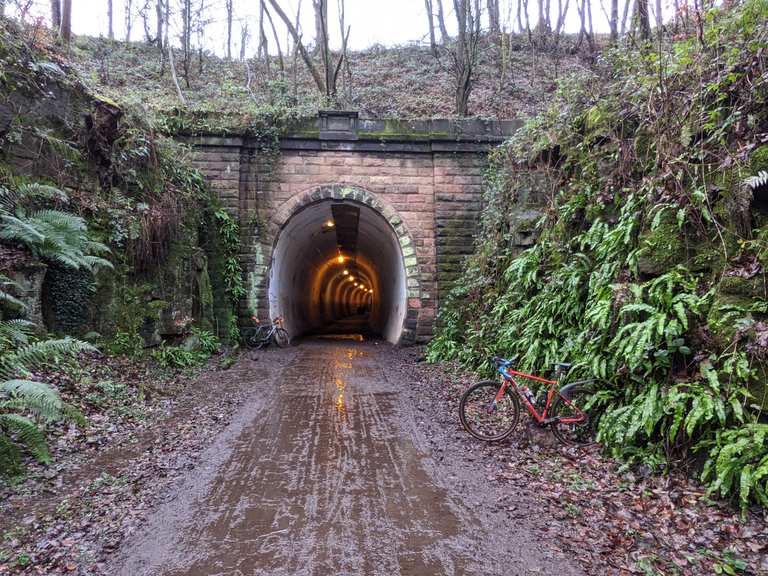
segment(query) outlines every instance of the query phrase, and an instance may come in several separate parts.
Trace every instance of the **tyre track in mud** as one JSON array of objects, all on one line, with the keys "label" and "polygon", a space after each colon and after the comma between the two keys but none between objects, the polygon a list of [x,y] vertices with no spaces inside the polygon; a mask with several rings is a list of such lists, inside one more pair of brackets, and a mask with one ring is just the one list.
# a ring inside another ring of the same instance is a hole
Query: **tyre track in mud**
[{"label": "tyre track in mud", "polygon": [[403,392],[410,384],[387,366],[395,357],[381,343],[307,342],[296,349],[295,359],[271,382],[258,382],[259,372],[252,373],[256,391],[228,428],[219,435],[199,466],[169,493],[167,500],[153,515],[144,530],[125,545],[111,572],[116,574],[189,575],[440,575],[581,574],[579,567],[537,540],[522,521],[513,527],[504,525],[485,495],[465,490],[477,479],[463,465],[452,471],[448,460],[436,466],[415,425],[413,410]]}]

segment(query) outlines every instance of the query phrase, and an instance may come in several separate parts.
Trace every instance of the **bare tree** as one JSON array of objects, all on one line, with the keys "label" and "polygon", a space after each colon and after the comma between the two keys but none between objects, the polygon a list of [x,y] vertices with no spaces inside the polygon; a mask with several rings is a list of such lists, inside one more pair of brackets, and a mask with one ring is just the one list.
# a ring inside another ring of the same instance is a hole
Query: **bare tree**
[{"label": "bare tree", "polygon": [[5,15],[5,4],[6,0],[0,0],[0,17],[4,17]]},{"label": "bare tree", "polygon": [[585,38],[591,51],[594,51],[594,40],[592,32],[591,11],[590,4],[592,0],[577,0],[576,5],[580,21],[580,27],[578,41],[577,45],[580,47]]},{"label": "bare tree", "polygon": [[275,42],[278,55],[278,59],[281,76],[285,77],[284,76],[285,71],[285,67],[283,55],[279,38],[277,31],[270,13],[266,6],[264,8],[264,12],[269,22],[273,35]]},{"label": "bare tree", "polygon": [[[191,29],[192,17],[192,0],[182,0],[182,31],[181,38],[183,58],[184,56],[183,65],[184,77],[187,89],[191,87],[189,78],[190,72],[191,48],[191,37],[192,33]],[[173,70],[173,64],[170,60],[173,51],[169,51],[169,62]]]},{"label": "bare tree", "polygon": [[232,35],[233,13],[233,0],[226,0],[227,26],[227,59],[230,60],[232,59]]},{"label": "bare tree", "polygon": [[107,8],[108,30],[108,37],[110,40],[114,40],[114,35],[113,18],[114,12],[113,7],[113,0],[108,0]]},{"label": "bare tree", "polygon": [[250,34],[248,25],[247,21],[242,23],[241,28],[240,50],[239,61],[244,62],[246,58],[246,50]]},{"label": "bare tree", "polygon": [[275,0],[268,0],[271,6],[281,19],[288,29],[293,39],[294,43],[310,73],[319,91],[325,95],[328,100],[336,101],[337,89],[336,84],[339,72],[346,56],[347,43],[350,31],[349,26],[342,38],[342,45],[338,59],[334,65],[329,43],[327,21],[323,18],[321,34],[321,54],[324,74],[321,73],[303,43],[298,29]]},{"label": "bare tree", "polygon": [[569,8],[570,0],[558,0],[558,16],[556,24],[554,28],[555,43],[558,44],[561,36]]},{"label": "bare tree", "polygon": [[636,14],[641,38],[645,41],[649,40],[651,35],[648,8],[648,0],[636,0],[636,6],[637,12]]},{"label": "bare tree", "polygon": [[627,25],[629,18],[629,14],[634,11],[633,4],[634,0],[625,0],[620,30],[620,34],[623,36],[627,31]]},{"label": "bare tree", "polygon": [[71,37],[71,24],[72,4],[72,0],[63,0],[60,31],[61,36],[65,44],[69,44]]},{"label": "bare tree", "polygon": [[428,22],[428,28],[430,40],[430,46],[433,54],[436,58],[438,57],[436,40],[434,22],[434,17],[432,0],[425,0],[425,5]]},{"label": "bare tree", "polygon": [[269,70],[269,58],[268,41],[266,36],[264,24],[265,24],[265,15],[266,7],[265,0],[260,0],[259,32],[259,40],[257,56],[260,60],[263,56],[265,59],[267,70]]},{"label": "bare tree", "polygon": [[655,0],[655,14],[656,26],[660,34],[663,29],[662,4],[661,0]]},{"label": "bare tree", "polygon": [[161,53],[164,45],[163,38],[163,26],[165,18],[164,15],[164,7],[163,0],[156,0],[156,33],[157,43]]},{"label": "bare tree", "polygon": [[455,14],[457,19],[458,31],[456,42],[447,47],[450,63],[449,67],[454,79],[456,115],[461,116],[468,116],[468,104],[474,81],[474,73],[479,54],[479,44],[481,32],[479,1],[475,0],[474,4],[468,0],[453,0]]},{"label": "bare tree", "polygon": [[149,17],[150,7],[149,5],[151,0],[145,0],[141,6],[138,11],[140,17],[141,17],[144,34],[145,41],[149,43],[153,43],[154,39],[150,31],[150,26]]},{"label": "bare tree", "polygon": [[51,20],[52,28],[57,29],[61,28],[61,0],[51,0]]},{"label": "bare tree", "polygon": [[321,53],[322,49],[322,36],[327,33],[328,11],[328,4],[327,0],[312,0],[314,10],[315,30],[315,53]]},{"label": "bare tree", "polygon": [[442,0],[436,0],[437,6],[437,17],[438,23],[441,33],[442,44],[445,45],[447,44],[450,38],[447,31]]},{"label": "bare tree", "polygon": [[615,43],[618,39],[619,33],[619,25],[618,18],[619,4],[618,0],[611,0],[611,7],[609,21],[610,31],[611,37],[611,41]]},{"label": "bare tree", "polygon": [[500,15],[500,8],[499,6],[500,0],[487,0],[487,8],[489,20],[489,26],[490,32],[497,37],[501,34]]},{"label": "bare tree", "polygon": [[131,35],[133,22],[132,15],[133,17],[132,6],[132,0],[125,0],[125,20],[126,32],[125,41],[130,42]]}]

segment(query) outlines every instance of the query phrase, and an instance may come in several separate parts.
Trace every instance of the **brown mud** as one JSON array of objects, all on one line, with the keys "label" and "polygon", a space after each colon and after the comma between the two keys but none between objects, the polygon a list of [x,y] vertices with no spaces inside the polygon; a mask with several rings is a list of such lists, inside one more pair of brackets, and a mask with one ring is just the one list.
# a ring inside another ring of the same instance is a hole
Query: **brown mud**
[{"label": "brown mud", "polygon": [[510,523],[507,514],[500,510],[495,492],[486,490],[482,467],[430,448],[422,433],[425,418],[410,397],[413,385],[401,371],[391,369],[401,353],[382,343],[325,340],[301,343],[284,368],[265,380],[255,364],[252,374],[240,373],[253,381],[252,392],[228,427],[219,434],[192,470],[170,489],[165,500],[121,550],[108,572],[112,574],[173,576],[192,575],[443,575],[582,574],[581,569],[551,542],[538,540],[535,511]]}]

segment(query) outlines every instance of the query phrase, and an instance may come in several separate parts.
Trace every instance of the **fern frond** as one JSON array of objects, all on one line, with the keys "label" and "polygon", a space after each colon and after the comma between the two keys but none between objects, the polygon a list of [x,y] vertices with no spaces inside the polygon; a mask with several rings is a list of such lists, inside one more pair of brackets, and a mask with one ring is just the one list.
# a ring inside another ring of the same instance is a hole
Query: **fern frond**
[{"label": "fern frond", "polygon": [[750,176],[743,181],[743,184],[752,190],[755,190],[764,186],[768,184],[768,172],[764,171],[759,171],[757,175]]},{"label": "fern frond", "polygon": [[[0,344],[5,343],[9,346],[28,345],[29,337],[34,331],[35,323],[22,319],[7,320],[0,321]],[[1,349],[6,346],[0,346]]]},{"label": "fern frond", "polygon": [[0,214],[0,239],[22,243],[34,250],[34,246],[44,241],[45,237],[33,224],[9,214]]},{"label": "fern frond", "polygon": [[17,379],[0,382],[0,396],[5,396],[11,399],[19,399],[23,404],[24,410],[30,412],[40,419],[50,421],[61,420],[65,415],[65,405],[56,391],[44,383],[28,380]]},{"label": "fern frond", "polygon": [[0,414],[0,435],[5,430],[12,434],[17,443],[23,445],[36,459],[42,463],[50,463],[50,456],[44,435],[34,422],[23,416],[16,414]]},{"label": "fern frond", "polygon": [[17,192],[18,198],[26,200],[45,200],[61,202],[69,202],[68,196],[65,192],[54,186],[37,183],[26,183],[19,186]]},{"label": "fern frond", "polygon": [[98,350],[89,343],[70,338],[46,340],[24,346],[7,355],[0,359],[0,378],[10,379],[20,375],[26,375],[30,371],[43,366],[49,362],[61,356],[73,356],[82,352],[94,352]]}]

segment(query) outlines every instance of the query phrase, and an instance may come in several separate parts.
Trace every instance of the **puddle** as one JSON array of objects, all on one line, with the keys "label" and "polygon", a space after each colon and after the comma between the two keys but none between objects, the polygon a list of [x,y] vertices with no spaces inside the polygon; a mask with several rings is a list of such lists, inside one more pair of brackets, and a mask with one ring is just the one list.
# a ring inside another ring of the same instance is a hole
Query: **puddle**
[{"label": "puddle", "polygon": [[217,473],[211,489],[191,510],[174,551],[161,568],[155,567],[151,573],[169,576],[193,575],[323,575],[366,574],[431,576],[467,573],[467,550],[457,517],[446,493],[432,482],[423,465],[423,458],[400,426],[399,396],[387,383],[382,366],[363,348],[331,343],[307,346],[283,372],[272,404],[235,439],[231,455]]}]

